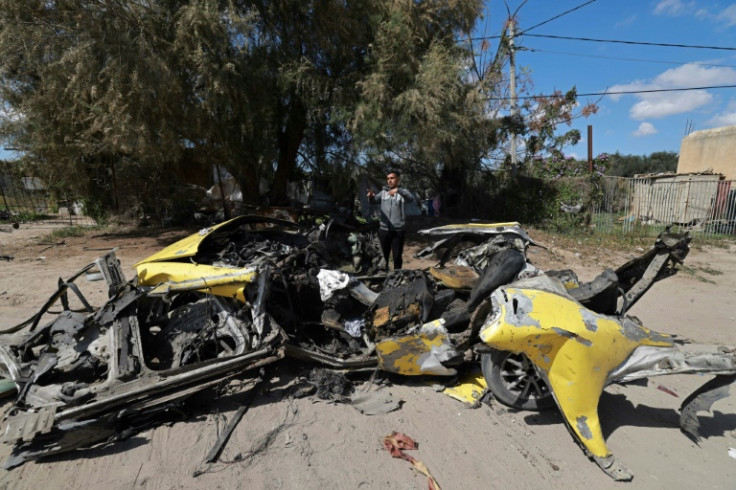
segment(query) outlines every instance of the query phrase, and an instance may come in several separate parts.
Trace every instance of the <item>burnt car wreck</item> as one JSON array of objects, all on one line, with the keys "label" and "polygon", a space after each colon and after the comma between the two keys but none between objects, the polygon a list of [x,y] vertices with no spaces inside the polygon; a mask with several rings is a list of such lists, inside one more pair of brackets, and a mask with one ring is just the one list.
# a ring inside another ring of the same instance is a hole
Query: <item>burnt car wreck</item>
[{"label": "burnt car wreck", "polygon": [[[189,236],[134,265],[136,276],[128,282],[113,251],[60,282],[50,299],[28,321],[0,331],[0,367],[3,377],[13,382],[18,392],[2,423],[3,440],[14,447],[5,468],[51,454],[116,440],[146,420],[194,394],[287,357],[345,371],[382,371],[408,376],[453,376],[469,366],[480,365],[489,391],[499,402],[518,409],[537,410],[557,406],[570,432],[589,457],[614,479],[629,480],[633,476],[609,451],[600,428],[597,403],[606,385],[674,373],[702,373],[716,375],[681,404],[681,429],[691,438],[698,439],[698,414],[724,395],[736,377],[736,353],[725,349],[702,352],[683,352],[673,337],[647,329],[626,311],[657,281],[674,274],[688,253],[690,236],[664,232],[649,251],[614,270],[606,270],[589,283],[581,283],[573,271],[541,271],[527,260],[527,248],[536,245],[517,223],[451,225],[419,232],[438,241],[419,254],[438,257],[437,265],[426,270],[406,270],[378,273],[382,264],[370,230],[330,223],[304,231],[294,223],[272,218],[242,216]],[[74,281],[97,268],[108,284],[109,300],[97,310],[91,307]],[[83,307],[81,312],[69,307],[72,294]]]}]

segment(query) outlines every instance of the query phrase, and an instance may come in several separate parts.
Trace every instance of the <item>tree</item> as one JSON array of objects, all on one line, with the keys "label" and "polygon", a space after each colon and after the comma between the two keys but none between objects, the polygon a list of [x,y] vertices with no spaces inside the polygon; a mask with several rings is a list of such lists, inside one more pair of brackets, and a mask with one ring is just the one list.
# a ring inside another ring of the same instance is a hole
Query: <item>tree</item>
[{"label": "tree", "polygon": [[469,35],[481,11],[482,2],[456,0],[444,2],[424,2],[421,9],[410,2],[394,1],[385,3],[369,55],[370,73],[360,82],[361,94],[352,127],[368,159],[381,166],[398,165],[411,174],[414,179],[441,191],[451,188],[461,193],[469,177],[480,165],[480,157],[495,139],[496,121],[485,113],[483,86],[470,80],[468,73],[472,52],[467,44],[457,43],[458,35]]},{"label": "tree", "polygon": [[615,176],[628,177],[632,177],[638,174],[642,174],[676,172],[678,161],[678,155],[676,152],[664,151],[659,152],[655,152],[649,155],[623,155],[618,152],[610,156],[611,166],[609,174]]},{"label": "tree", "polygon": [[1,121],[0,135],[22,149],[30,159],[42,163],[48,183],[58,186],[85,188],[90,167],[108,165],[111,159],[127,156],[139,166],[144,167],[164,160],[176,162],[181,155],[181,113],[177,111],[185,90],[170,62],[168,45],[173,37],[170,19],[171,8],[177,2],[165,2],[153,4],[111,0],[95,1],[17,2],[2,0],[0,4],[0,50],[4,61],[0,70],[0,96],[4,107],[12,116]]}]

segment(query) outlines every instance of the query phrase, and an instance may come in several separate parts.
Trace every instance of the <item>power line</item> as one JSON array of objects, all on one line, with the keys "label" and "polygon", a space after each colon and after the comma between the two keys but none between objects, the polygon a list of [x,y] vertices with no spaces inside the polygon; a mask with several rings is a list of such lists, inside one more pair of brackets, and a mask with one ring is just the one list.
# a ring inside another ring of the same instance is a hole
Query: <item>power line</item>
[{"label": "power line", "polygon": [[[619,95],[634,94],[669,92],[700,90],[713,89],[736,88],[736,85],[718,85],[714,86],[708,86],[694,87],[680,88],[658,89],[638,90],[609,91],[584,93],[577,94],[577,97],[594,96]],[[517,99],[552,98],[560,97],[560,94],[554,94],[552,95],[539,95],[517,96]],[[495,97],[491,100],[507,100],[507,97]]]},{"label": "power line", "polygon": [[675,65],[693,64],[695,65],[707,67],[719,67],[736,68],[736,65],[730,65],[694,62],[669,61],[649,59],[635,58],[617,57],[577,53],[554,51],[527,47],[523,50],[530,52],[534,52],[554,54],[601,59],[606,59],[624,61],[670,64]]},{"label": "power line", "polygon": [[636,41],[614,40],[589,38],[566,36],[551,35],[529,34],[524,35],[531,37],[557,39],[571,40],[606,43],[614,43],[636,45],[641,45],[665,47],[673,47],[699,49],[726,50],[729,51],[736,51],[736,47],[710,46],[667,43],[642,42]]},{"label": "power line", "polygon": [[480,41],[494,39],[500,39],[504,36],[500,35],[493,35],[491,36],[471,37],[472,38],[464,39],[458,39],[457,42],[462,43],[463,43],[469,40],[470,41]]},{"label": "power line", "polygon": [[527,32],[550,22],[584,7],[598,0],[590,0],[588,1],[553,17],[549,19],[539,23],[525,30],[518,33],[517,35],[521,35]]}]

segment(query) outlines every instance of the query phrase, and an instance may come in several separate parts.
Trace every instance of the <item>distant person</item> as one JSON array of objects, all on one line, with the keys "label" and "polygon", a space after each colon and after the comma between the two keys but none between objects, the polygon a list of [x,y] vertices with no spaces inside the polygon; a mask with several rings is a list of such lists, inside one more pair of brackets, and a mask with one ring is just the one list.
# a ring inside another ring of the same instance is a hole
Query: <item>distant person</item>
[{"label": "distant person", "polygon": [[394,270],[401,269],[403,262],[402,257],[405,238],[405,211],[404,206],[406,202],[412,202],[415,197],[406,189],[399,187],[400,175],[398,171],[390,171],[387,175],[387,186],[377,194],[368,189],[366,194],[372,204],[380,201],[380,212],[379,239],[387,270],[389,265],[389,255],[393,254]]},{"label": "distant person", "polygon": [[434,197],[433,192],[429,189],[427,189],[425,193],[425,200],[426,214],[431,217],[434,216],[434,212],[433,201]]},{"label": "distant person", "polygon": [[433,209],[433,216],[438,217],[440,217],[441,204],[441,198],[439,194],[433,199],[432,203]]}]

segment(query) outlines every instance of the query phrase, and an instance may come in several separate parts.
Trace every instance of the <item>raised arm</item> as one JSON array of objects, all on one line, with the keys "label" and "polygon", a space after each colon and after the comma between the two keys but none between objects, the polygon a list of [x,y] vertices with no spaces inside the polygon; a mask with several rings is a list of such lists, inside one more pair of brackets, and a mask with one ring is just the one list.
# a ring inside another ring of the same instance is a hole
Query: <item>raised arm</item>
[{"label": "raised arm", "polygon": [[414,201],[415,200],[414,196],[410,191],[405,188],[401,187],[397,187],[397,192],[403,197],[405,201],[410,202]]}]

